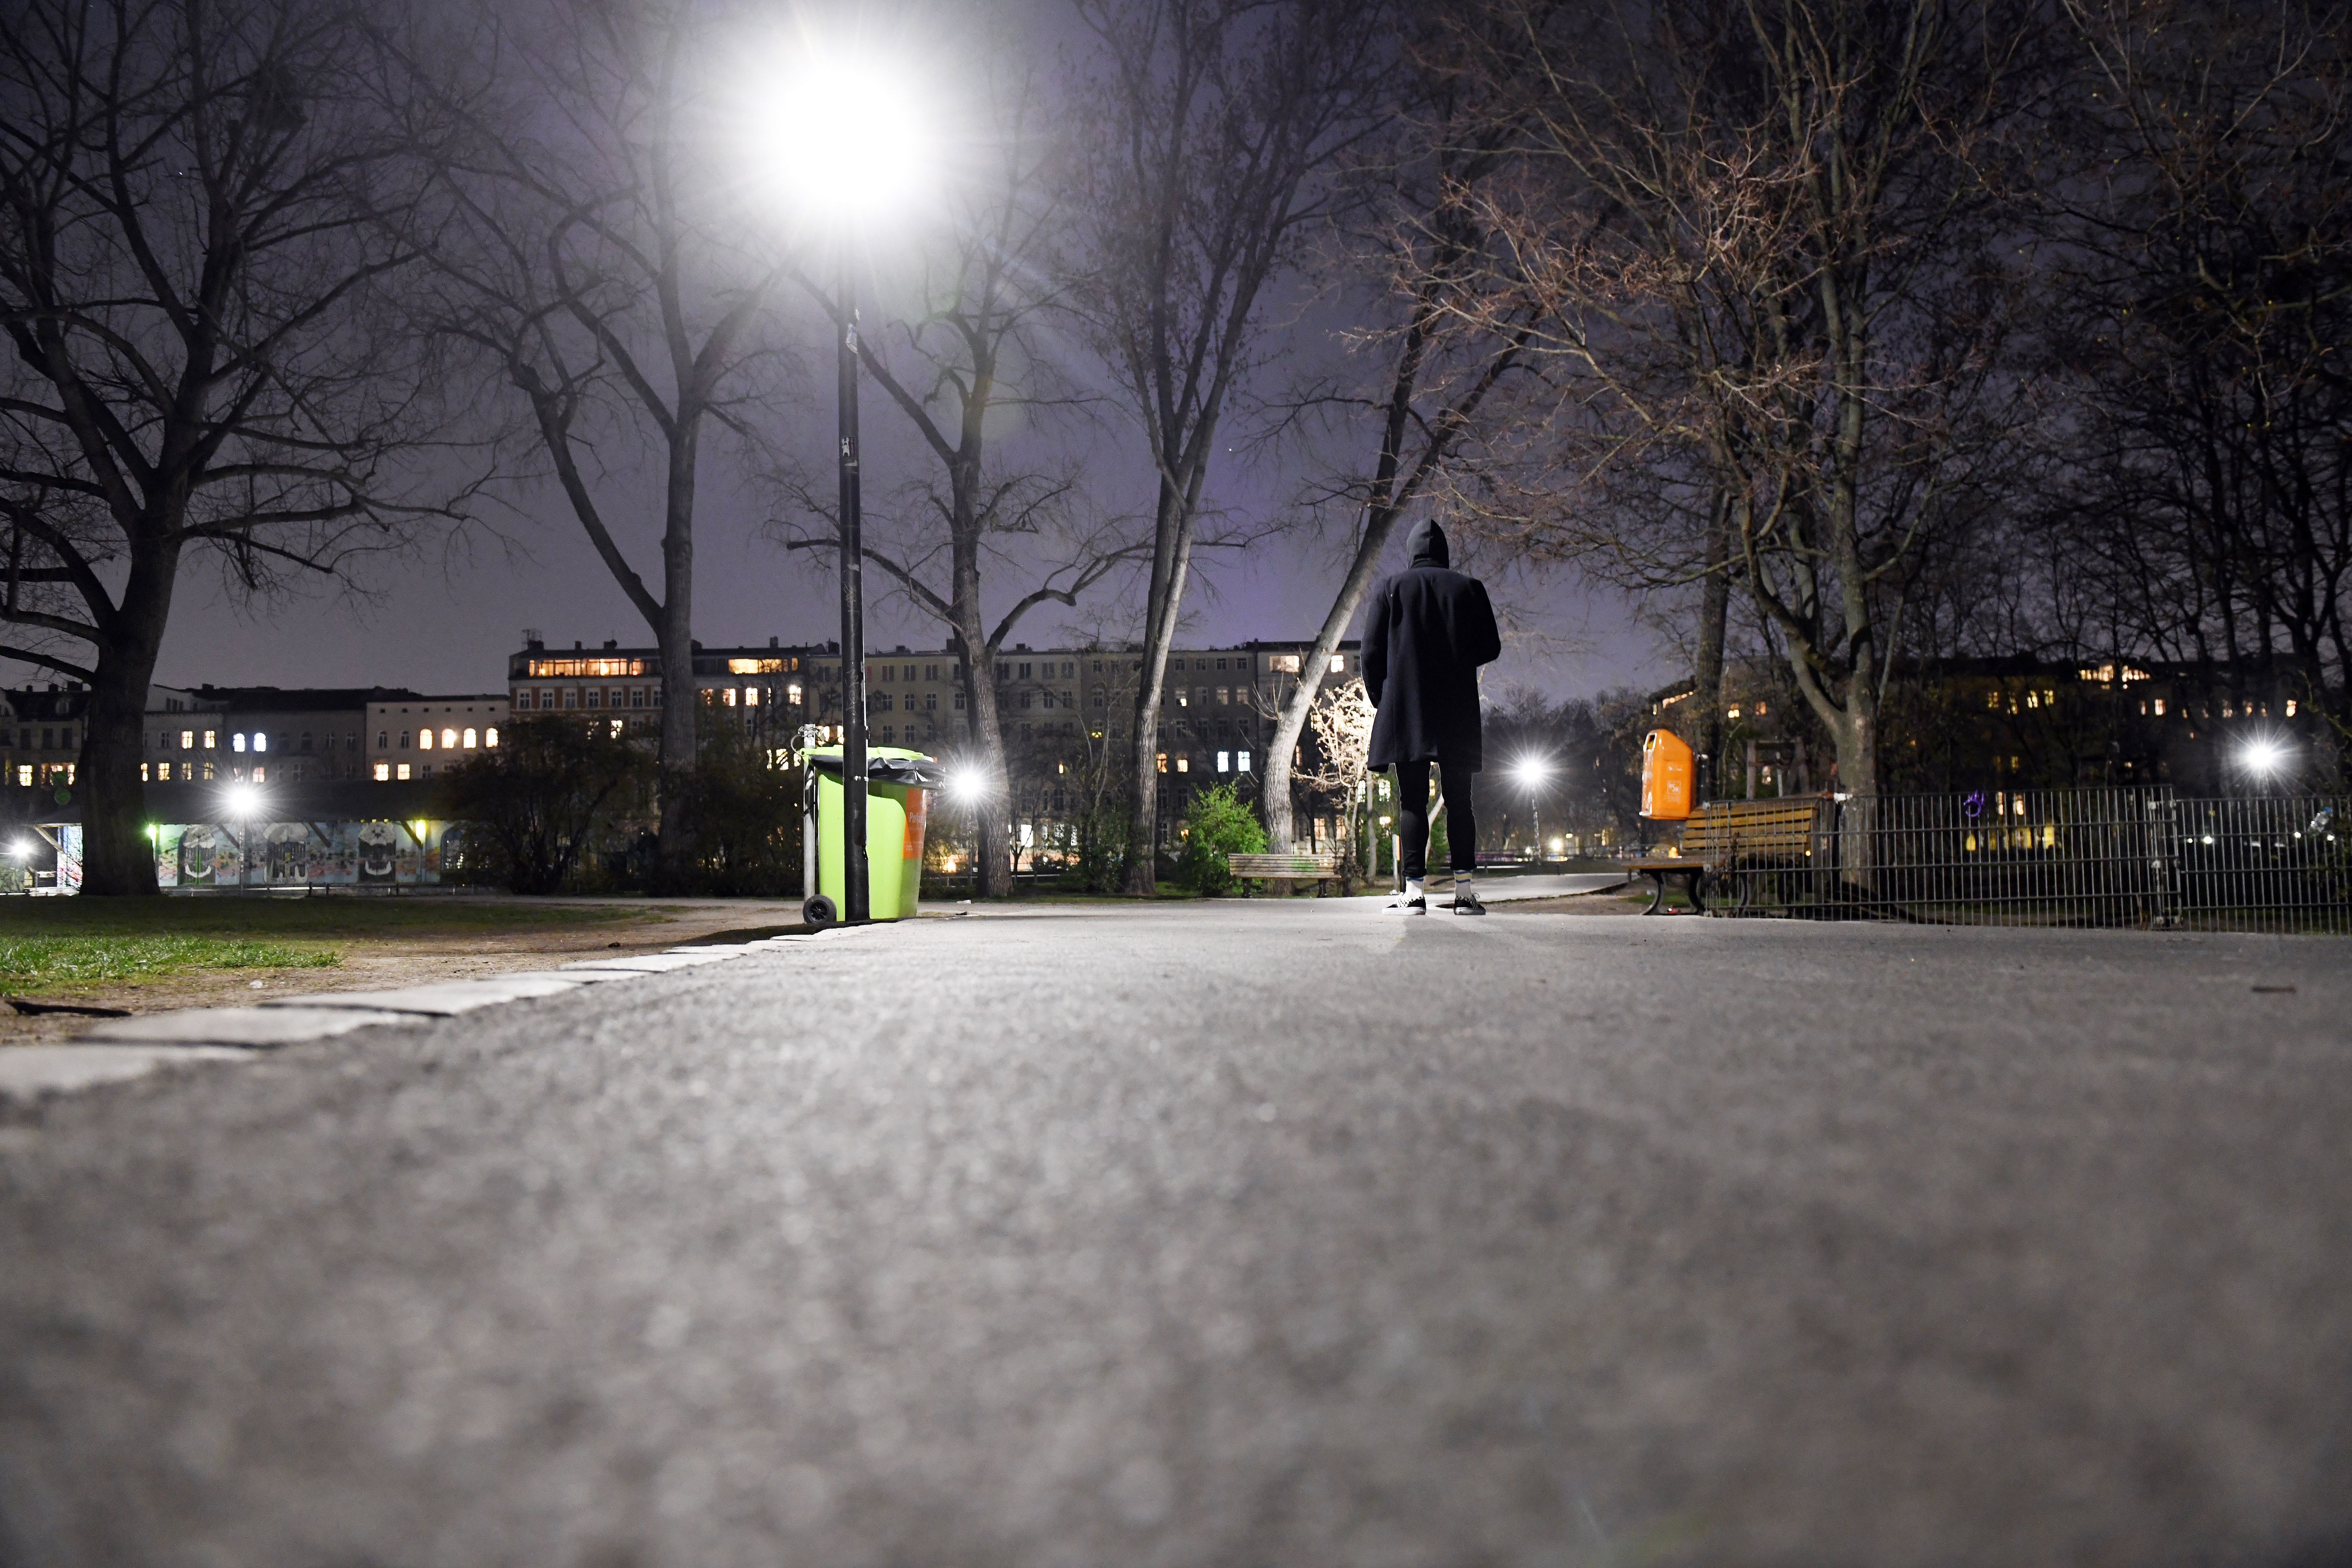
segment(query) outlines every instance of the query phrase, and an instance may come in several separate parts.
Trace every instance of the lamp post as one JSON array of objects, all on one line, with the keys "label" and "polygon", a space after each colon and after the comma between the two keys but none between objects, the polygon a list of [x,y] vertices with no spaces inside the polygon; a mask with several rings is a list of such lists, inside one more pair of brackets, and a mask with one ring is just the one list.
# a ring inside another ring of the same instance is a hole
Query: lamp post
[{"label": "lamp post", "polygon": [[819,220],[838,254],[832,307],[836,327],[838,509],[844,857],[843,921],[859,923],[871,916],[867,844],[867,742],[862,580],[862,514],[858,407],[858,316],[855,268],[864,220],[907,198],[926,159],[921,111],[906,82],[905,61],[868,56],[838,41],[806,40],[781,80],[762,72],[749,117],[759,125],[762,155],[805,211]]},{"label": "lamp post", "polygon": [[1549,763],[1544,758],[1529,756],[1515,764],[1513,772],[1519,784],[1529,794],[1535,860],[1539,870],[1543,861],[1543,847],[1540,826],[1539,792],[1549,773]]},{"label": "lamp post", "polygon": [[858,441],[857,321],[852,247],[845,228],[841,237],[836,310],[837,330],[838,507],[842,659],[844,849],[844,922],[856,925],[870,918],[870,892],[867,854],[866,724],[863,700],[866,688],[862,591],[862,518]]}]

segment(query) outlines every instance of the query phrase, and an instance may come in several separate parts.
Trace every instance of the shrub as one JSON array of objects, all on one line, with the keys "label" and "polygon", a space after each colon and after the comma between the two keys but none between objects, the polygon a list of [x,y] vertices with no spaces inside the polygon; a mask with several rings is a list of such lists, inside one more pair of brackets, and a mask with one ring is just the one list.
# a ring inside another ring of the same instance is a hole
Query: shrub
[{"label": "shrub", "polygon": [[604,721],[551,716],[521,721],[504,731],[500,745],[470,758],[442,774],[442,795],[451,818],[467,826],[465,843],[469,869],[521,894],[558,892],[585,867],[596,867],[589,852],[612,832],[621,813],[641,803],[651,776],[650,759],[625,739],[614,736]]},{"label": "shrub", "polygon": [[1179,864],[1179,881],[1207,896],[1229,892],[1237,883],[1226,867],[1227,854],[1263,853],[1267,846],[1265,831],[1249,805],[1238,797],[1231,784],[1219,784],[1193,795],[1187,812],[1187,835]]}]

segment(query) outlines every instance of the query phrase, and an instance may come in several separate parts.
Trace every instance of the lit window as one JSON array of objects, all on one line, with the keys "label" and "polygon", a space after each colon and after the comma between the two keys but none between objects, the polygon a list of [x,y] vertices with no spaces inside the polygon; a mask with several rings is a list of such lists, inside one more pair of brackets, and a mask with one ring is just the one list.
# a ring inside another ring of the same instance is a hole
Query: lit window
[{"label": "lit window", "polygon": [[760,689],[755,687],[746,687],[743,690],[743,704],[748,707],[760,705],[761,696]]},{"label": "lit window", "polygon": [[435,742],[435,734],[431,729],[427,728],[418,731],[416,737],[418,750],[428,751],[434,749]]},{"label": "lit window", "polygon": [[2040,705],[2040,698],[2037,692],[2030,690],[2026,693],[2025,705],[2029,710],[2037,709]]},{"label": "lit window", "polygon": [[1174,693],[1177,705],[1181,708],[1187,707],[1189,694],[1187,689],[1180,688]]},{"label": "lit window", "polygon": [[1329,668],[1333,673],[1344,671],[1346,665],[1345,656],[1336,654],[1331,657]]},{"label": "lit window", "polygon": [[1759,700],[1755,707],[1756,715],[1760,718],[1766,716],[1768,712],[1767,703]]},{"label": "lit window", "polygon": [[443,749],[454,749],[457,742],[457,731],[453,728],[445,728],[441,732],[441,742]]},{"label": "lit window", "polygon": [[1729,707],[1727,710],[1727,717],[1735,720],[1741,718],[1741,709],[1737,705]]},{"label": "lit window", "polygon": [[20,787],[30,787],[33,784],[33,766],[29,764],[21,764],[16,768],[17,783]]},{"label": "lit window", "polygon": [[499,731],[496,727],[490,727],[485,731],[483,742],[486,749],[495,749],[499,745]]},{"label": "lit window", "polygon": [[1230,752],[1223,751],[1216,752],[1216,771],[1221,773],[1230,772]]},{"label": "lit window", "polygon": [[268,738],[266,732],[255,731],[252,738],[252,749],[256,752],[266,752],[268,748]]},{"label": "lit window", "polygon": [[2296,716],[2298,709],[2297,700],[2289,698],[2284,702],[2284,716],[2291,718]]},{"label": "lit window", "polygon": [[1244,773],[1251,772],[1251,752],[1244,750],[1237,753],[1236,771]]},{"label": "lit window", "polygon": [[257,765],[254,768],[252,776],[255,783],[267,782],[267,771],[265,767]]},{"label": "lit window", "polygon": [[1216,688],[1215,692],[1215,700],[1218,705],[1223,706],[1230,705],[1231,694],[1231,688]]},{"label": "lit window", "polygon": [[242,732],[236,732],[231,736],[231,748],[234,752],[243,753],[247,749],[247,744],[246,733]]},{"label": "lit window", "polygon": [[790,683],[785,688],[785,700],[788,704],[797,706],[803,702],[803,687],[797,683]]},{"label": "lit window", "polygon": [[2042,700],[2045,705],[2055,707],[2055,695],[2054,689],[2044,689],[2042,694]]},{"label": "lit window", "polygon": [[2153,711],[2156,716],[2164,716],[2166,711],[2166,700],[2161,698],[2154,699],[2153,707]]},{"label": "lit window", "polygon": [[[150,776],[150,765],[142,763],[141,766],[141,776],[142,783],[149,782]],[[157,764],[158,767],[169,766],[167,764]]]},{"label": "lit window", "polygon": [[217,731],[207,730],[203,732],[203,748],[206,750],[213,750],[217,748]]},{"label": "lit window", "polygon": [[1988,710],[1998,710],[2000,705],[2000,693],[1997,690],[1988,691]]},{"label": "lit window", "polygon": [[395,771],[396,778],[401,781],[408,781],[412,775],[411,764],[404,763],[397,764]]},{"label": "lit window", "polygon": [[391,764],[379,761],[373,764],[373,774],[376,782],[388,782],[391,776]]},{"label": "lit window", "polygon": [[1176,759],[1175,767],[1176,773],[1189,773],[1189,754],[1180,754]]},{"label": "lit window", "polygon": [[182,731],[180,736],[180,749],[184,750],[194,749],[194,732],[191,731]]},{"label": "lit window", "polygon": [[1156,762],[1158,773],[1166,773],[1169,770],[1169,760],[1166,753],[1156,753]]},{"label": "lit window", "polygon": [[623,736],[626,721],[623,720],[615,719],[609,721],[611,737],[617,740]]},{"label": "lit window", "polygon": [[474,729],[469,728],[463,731],[462,744],[467,749],[475,749],[478,744],[478,731]]}]

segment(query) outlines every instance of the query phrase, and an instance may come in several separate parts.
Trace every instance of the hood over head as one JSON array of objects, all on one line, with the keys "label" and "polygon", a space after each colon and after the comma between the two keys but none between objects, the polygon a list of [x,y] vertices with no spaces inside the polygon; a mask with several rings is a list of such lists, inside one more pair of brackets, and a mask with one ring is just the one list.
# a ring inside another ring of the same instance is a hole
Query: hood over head
[{"label": "hood over head", "polygon": [[1441,526],[1433,519],[1424,518],[1412,524],[1408,532],[1407,542],[1411,564],[1450,567],[1450,552],[1447,538]]}]

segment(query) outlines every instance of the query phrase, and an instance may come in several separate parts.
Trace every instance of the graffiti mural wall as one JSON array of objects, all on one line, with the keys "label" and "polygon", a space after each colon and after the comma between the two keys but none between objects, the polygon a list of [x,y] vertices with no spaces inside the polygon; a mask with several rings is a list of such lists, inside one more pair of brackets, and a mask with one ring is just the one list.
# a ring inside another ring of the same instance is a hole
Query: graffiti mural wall
[{"label": "graffiti mural wall", "polygon": [[365,822],[326,823],[173,824],[152,828],[159,886],[169,889],[304,886],[367,886],[437,885],[441,879],[444,842],[450,826],[442,822]]}]

